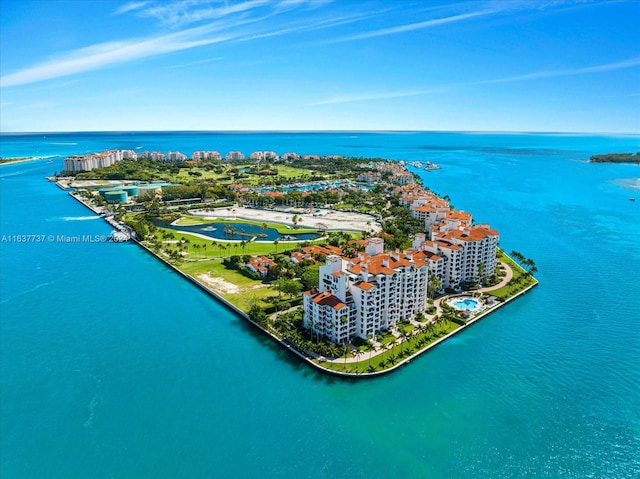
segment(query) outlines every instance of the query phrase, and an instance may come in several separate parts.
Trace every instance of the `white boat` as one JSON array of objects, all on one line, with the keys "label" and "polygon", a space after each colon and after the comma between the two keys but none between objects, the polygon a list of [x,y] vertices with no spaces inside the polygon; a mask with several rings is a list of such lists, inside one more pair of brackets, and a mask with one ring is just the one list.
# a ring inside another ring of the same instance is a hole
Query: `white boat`
[{"label": "white boat", "polygon": [[436,170],[436,169],[440,169],[440,166],[434,163],[427,162],[427,164],[424,169],[427,171]]},{"label": "white boat", "polygon": [[109,240],[112,242],[125,242],[129,240],[130,236],[126,233],[117,230],[113,230],[109,236]]}]

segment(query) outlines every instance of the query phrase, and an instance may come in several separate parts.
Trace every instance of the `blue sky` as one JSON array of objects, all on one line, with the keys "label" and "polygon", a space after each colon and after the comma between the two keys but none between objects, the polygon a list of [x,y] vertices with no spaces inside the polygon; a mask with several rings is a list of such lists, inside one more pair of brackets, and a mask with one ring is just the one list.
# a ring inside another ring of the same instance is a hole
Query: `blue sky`
[{"label": "blue sky", "polygon": [[585,132],[640,132],[640,1],[475,0],[471,1],[264,0],[124,1],[96,0],[1,0],[0,5],[0,131],[197,130],[436,130]]}]

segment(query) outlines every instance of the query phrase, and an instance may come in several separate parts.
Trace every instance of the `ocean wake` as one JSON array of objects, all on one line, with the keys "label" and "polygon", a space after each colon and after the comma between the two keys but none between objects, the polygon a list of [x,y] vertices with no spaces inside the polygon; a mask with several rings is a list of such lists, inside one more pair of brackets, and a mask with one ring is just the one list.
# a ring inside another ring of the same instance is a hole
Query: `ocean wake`
[{"label": "ocean wake", "polygon": [[95,409],[97,405],[98,401],[98,396],[96,392],[92,398],[88,406],[89,416],[87,420],[85,421],[84,426],[86,428],[90,428],[94,425],[93,424],[95,413]]},{"label": "ocean wake", "polygon": [[617,179],[612,181],[612,183],[623,188],[627,189],[640,190],[640,178],[626,178],[622,179]]},{"label": "ocean wake", "polygon": [[86,216],[70,217],[66,216],[60,218],[64,221],[86,221],[98,219],[101,217],[97,216]]}]

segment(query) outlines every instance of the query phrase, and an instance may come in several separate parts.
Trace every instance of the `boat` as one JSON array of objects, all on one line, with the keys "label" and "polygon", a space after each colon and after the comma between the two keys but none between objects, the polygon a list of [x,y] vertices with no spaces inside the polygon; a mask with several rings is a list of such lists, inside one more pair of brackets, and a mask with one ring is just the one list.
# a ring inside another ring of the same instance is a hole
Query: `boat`
[{"label": "boat", "polygon": [[635,197],[630,197],[629,200],[631,201],[635,201]]},{"label": "boat", "polygon": [[427,163],[427,164],[424,169],[426,170],[424,171],[430,171],[440,169],[440,166],[434,163],[428,162]]},{"label": "boat", "polygon": [[109,236],[109,241],[114,242],[118,242],[118,243],[127,241],[130,239],[130,235],[124,232],[116,230],[113,230]]}]

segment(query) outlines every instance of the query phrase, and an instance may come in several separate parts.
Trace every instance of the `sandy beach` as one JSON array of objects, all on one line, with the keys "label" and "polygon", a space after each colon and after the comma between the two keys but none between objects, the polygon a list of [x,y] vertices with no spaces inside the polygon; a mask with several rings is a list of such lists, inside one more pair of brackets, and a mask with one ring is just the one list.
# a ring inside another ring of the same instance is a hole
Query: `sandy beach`
[{"label": "sandy beach", "polygon": [[296,214],[299,219],[298,226],[325,230],[362,231],[371,231],[375,233],[381,231],[381,226],[372,216],[359,213],[337,211],[326,209],[314,209],[312,213],[274,210],[237,207],[231,208],[222,208],[190,210],[189,214],[207,219],[242,219],[261,222],[270,222],[284,224],[293,227],[295,222],[291,221]]}]

